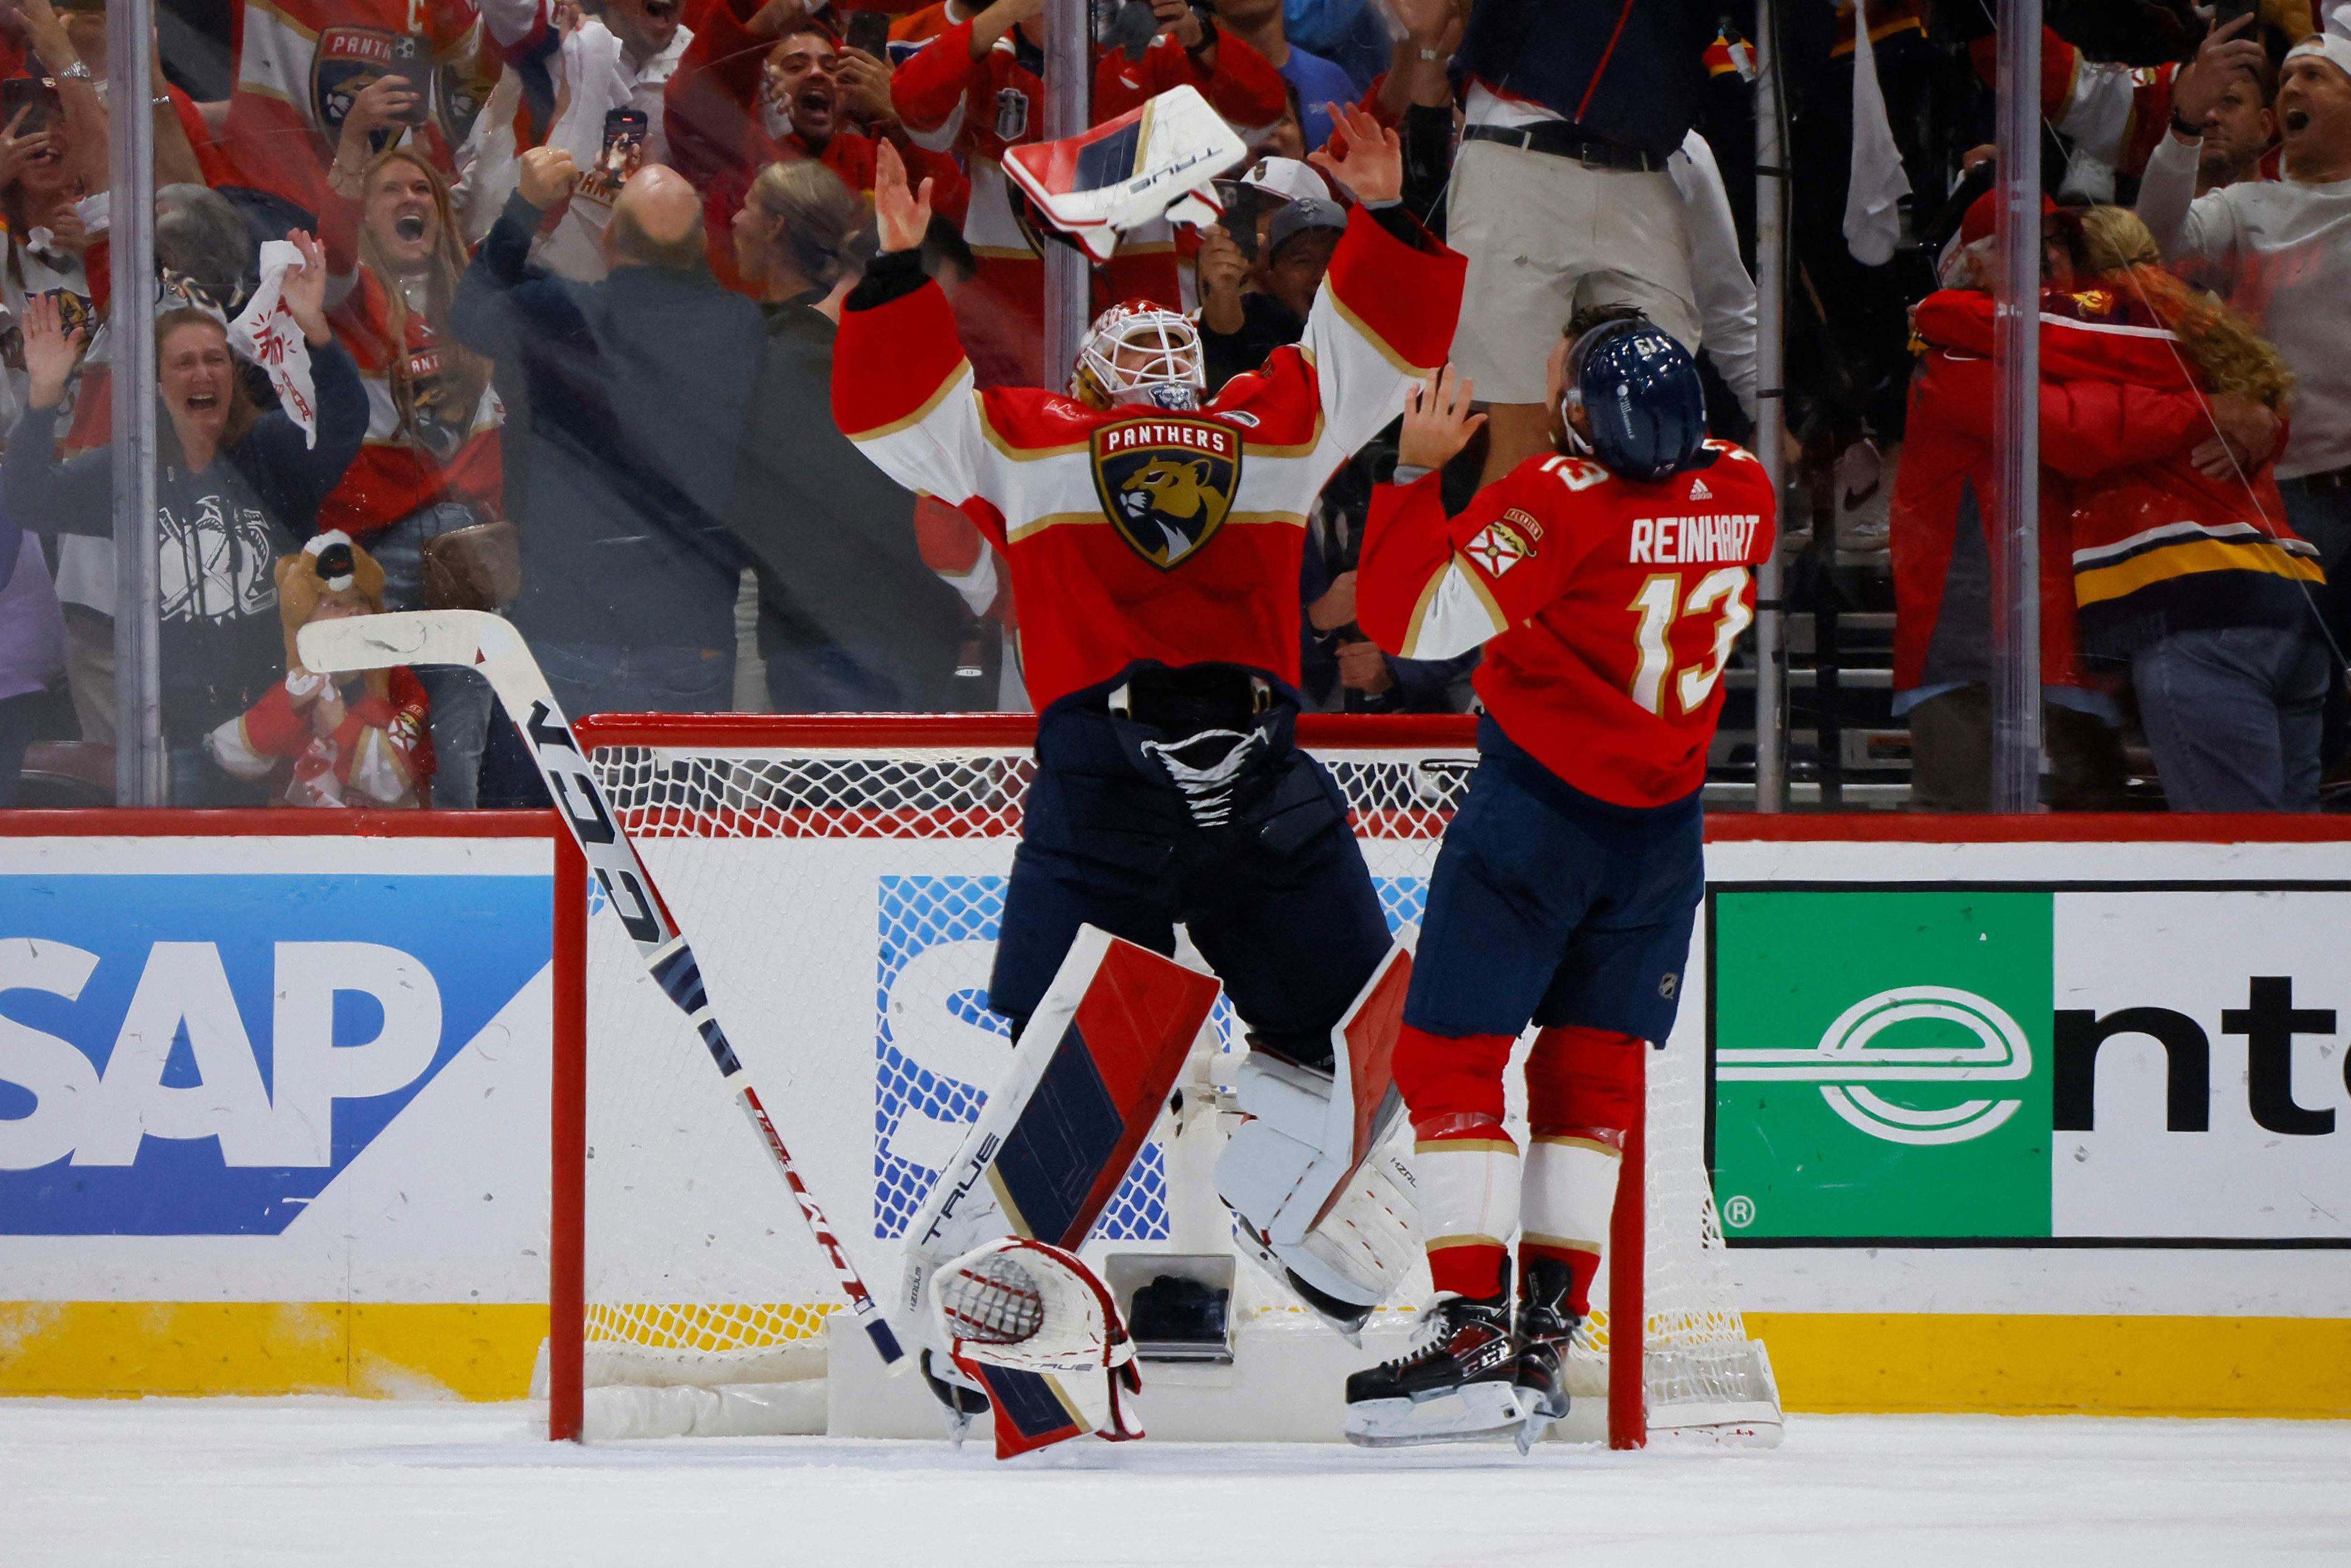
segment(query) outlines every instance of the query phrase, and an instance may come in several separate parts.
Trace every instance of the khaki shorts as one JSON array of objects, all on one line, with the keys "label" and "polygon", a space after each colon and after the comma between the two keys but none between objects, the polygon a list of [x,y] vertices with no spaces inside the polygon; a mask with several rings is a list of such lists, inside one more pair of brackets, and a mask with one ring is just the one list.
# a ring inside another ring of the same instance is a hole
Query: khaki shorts
[{"label": "khaki shorts", "polygon": [[1487,141],[1464,141],[1457,159],[1450,193],[1449,244],[1468,258],[1465,297],[1452,356],[1482,402],[1535,404],[1543,402],[1545,361],[1567,320],[1580,307],[1620,303],[1634,306],[1694,352],[1701,340],[1682,199],[1668,172],[1594,169],[1572,159]]}]

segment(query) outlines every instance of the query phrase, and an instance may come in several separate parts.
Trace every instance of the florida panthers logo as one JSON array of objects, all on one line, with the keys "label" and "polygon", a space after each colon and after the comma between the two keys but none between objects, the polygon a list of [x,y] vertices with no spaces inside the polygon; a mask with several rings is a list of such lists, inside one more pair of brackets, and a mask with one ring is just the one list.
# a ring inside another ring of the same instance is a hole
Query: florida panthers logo
[{"label": "florida panthers logo", "polygon": [[1237,491],[1242,461],[1241,438],[1233,429],[1203,420],[1162,416],[1102,426],[1091,438],[1096,490],[1108,518],[1129,547],[1161,570],[1171,570],[1198,551],[1226,521]]},{"label": "florida panthers logo", "polygon": [[395,74],[395,57],[417,48],[416,43],[378,28],[340,25],[324,27],[318,36],[313,59],[311,83],[312,112],[325,141],[331,147],[340,134],[341,125],[360,93],[385,74]]}]

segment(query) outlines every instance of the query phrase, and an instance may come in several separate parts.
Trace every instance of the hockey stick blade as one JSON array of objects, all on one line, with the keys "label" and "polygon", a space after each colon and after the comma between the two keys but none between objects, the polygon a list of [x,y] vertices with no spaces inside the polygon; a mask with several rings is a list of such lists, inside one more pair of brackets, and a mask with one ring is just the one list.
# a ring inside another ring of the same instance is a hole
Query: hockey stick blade
[{"label": "hockey stick blade", "polygon": [[483,666],[491,659],[522,648],[519,633],[504,619],[484,612],[444,611],[377,614],[312,622],[300,630],[297,645],[306,669],[342,673],[414,664]]},{"label": "hockey stick blade", "polygon": [[444,611],[387,613],[311,623],[298,634],[298,652],[306,669],[337,673],[408,664],[454,664],[479,669],[522,734],[557,808],[613,915],[624,926],[655,983],[690,1021],[791,1194],[812,1237],[833,1266],[842,1291],[885,1364],[903,1365],[901,1343],[803,1181],[749,1077],[719,1024],[688,942],[675,927],[654,883],[622,830],[522,636],[507,621],[486,612]]}]

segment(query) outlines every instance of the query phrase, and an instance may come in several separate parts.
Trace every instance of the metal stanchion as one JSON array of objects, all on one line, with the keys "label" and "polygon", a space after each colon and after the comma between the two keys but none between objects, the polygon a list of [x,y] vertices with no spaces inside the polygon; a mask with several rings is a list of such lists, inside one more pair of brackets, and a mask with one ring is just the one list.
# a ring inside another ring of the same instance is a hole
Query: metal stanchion
[{"label": "metal stanchion", "polygon": [[1997,141],[2000,200],[1997,241],[2000,260],[1996,310],[1994,420],[1997,497],[2001,528],[1989,543],[1995,566],[1991,704],[1992,730],[1991,809],[2001,812],[2029,812],[2038,807],[2042,741],[2039,591],[2038,300],[2042,268],[2041,109],[2041,0],[2002,0],[1999,7]]},{"label": "metal stanchion", "polygon": [[110,322],[115,559],[115,725],[117,801],[123,806],[161,805],[165,800],[165,763],[160,716],[159,588],[155,465],[157,427],[153,235],[154,197],[152,12],[146,5],[117,4],[108,9],[111,269],[114,281]]},{"label": "metal stanchion", "polygon": [[[1775,497],[1785,498],[1784,447],[1785,159],[1774,0],[1759,0],[1754,53],[1757,120],[1756,280],[1758,299],[1756,450],[1770,477]],[[1754,735],[1757,812],[1780,812],[1785,801],[1783,633],[1783,572],[1777,549],[1757,570],[1756,674]]]},{"label": "metal stanchion", "polygon": [[[1046,8],[1044,138],[1052,140],[1077,135],[1090,127],[1092,55],[1091,8],[1087,0],[1049,0]],[[1050,240],[1044,244],[1045,284],[1043,365],[1046,385],[1058,390],[1074,362],[1081,340],[1091,320],[1091,270],[1086,257],[1075,246]]]}]

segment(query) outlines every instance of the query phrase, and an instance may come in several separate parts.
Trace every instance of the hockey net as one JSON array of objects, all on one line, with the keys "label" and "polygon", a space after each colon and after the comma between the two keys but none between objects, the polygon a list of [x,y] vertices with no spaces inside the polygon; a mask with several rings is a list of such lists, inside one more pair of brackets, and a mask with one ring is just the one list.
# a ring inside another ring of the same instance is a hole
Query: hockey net
[{"label": "hockey net", "polygon": [[[987,979],[1031,762],[1032,720],[1013,716],[796,717],[704,716],[587,719],[577,731],[617,814],[698,956],[714,1003],[810,1186],[867,1281],[887,1298],[905,1228],[1001,1069],[1009,1040],[985,1002]],[[841,1305],[832,1274],[684,1021],[651,981],[590,884],[585,919],[583,1136],[567,1138],[559,1107],[555,1314],[546,1368],[557,1435],[589,1436],[820,1429],[825,1319]],[[1779,1421],[1767,1358],[1748,1334],[1733,1298],[1702,1154],[1706,1077],[1699,1050],[1650,1052],[1644,1214],[1638,1263],[1646,1312],[1645,1396],[1611,1421],[1612,1441],[1640,1441],[1639,1427],[1732,1428]],[[1299,732],[1340,785],[1391,925],[1415,939],[1437,844],[1475,760],[1468,720],[1307,717]],[[1097,1224],[1092,1243],[1146,1249],[1199,1238],[1202,1208],[1223,1219],[1196,1161],[1178,1167],[1155,1135]],[[1571,1388],[1587,1397],[1604,1390],[1626,1347],[1601,1310],[1585,1328]],[[1261,1286],[1235,1298],[1237,1313],[1296,1311]],[[1245,1050],[1228,1004],[1220,1000],[1211,1026],[1227,1047]]]}]

